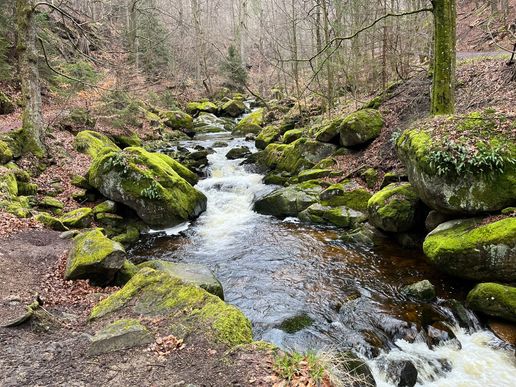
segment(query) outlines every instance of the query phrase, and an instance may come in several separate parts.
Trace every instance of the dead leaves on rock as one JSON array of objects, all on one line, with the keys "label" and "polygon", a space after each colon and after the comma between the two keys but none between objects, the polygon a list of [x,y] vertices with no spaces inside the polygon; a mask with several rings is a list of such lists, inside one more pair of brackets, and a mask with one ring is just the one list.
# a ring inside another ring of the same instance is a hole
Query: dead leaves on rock
[{"label": "dead leaves on rock", "polygon": [[173,335],[169,335],[164,337],[159,336],[156,338],[154,343],[149,346],[148,351],[152,352],[162,359],[169,355],[173,352],[180,350],[186,347],[185,346],[183,339],[179,339]]}]

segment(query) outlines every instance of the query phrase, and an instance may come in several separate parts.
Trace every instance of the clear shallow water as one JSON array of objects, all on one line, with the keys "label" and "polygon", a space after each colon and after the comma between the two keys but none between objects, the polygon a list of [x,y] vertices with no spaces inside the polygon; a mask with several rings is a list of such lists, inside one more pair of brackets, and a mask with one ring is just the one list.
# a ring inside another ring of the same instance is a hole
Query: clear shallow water
[{"label": "clear shallow water", "polygon": [[[419,252],[402,250],[388,245],[373,251],[339,243],[336,230],[312,227],[298,223],[295,219],[279,220],[255,213],[252,209],[254,199],[274,188],[262,184],[262,176],[240,165],[241,160],[229,161],[224,156],[232,147],[251,144],[239,139],[229,140],[229,148],[218,148],[210,157],[209,176],[196,186],[208,196],[208,210],[196,221],[167,231],[173,235],[153,237],[133,251],[135,258],[172,260],[177,262],[202,263],[211,268],[223,284],[226,301],[239,307],[252,322],[255,338],[270,341],[285,349],[301,351],[321,349],[352,350],[368,359],[379,385],[394,385],[382,371],[382,365],[391,361],[410,360],[418,367],[421,386],[502,386],[516,385],[515,354],[503,347],[491,332],[479,331],[474,317],[470,322],[470,334],[457,326],[453,329],[462,347],[461,351],[455,340],[447,342],[432,350],[418,336],[423,316],[439,314],[455,323],[443,300],[454,297],[462,299],[467,285],[443,276],[425,263]],[[437,287],[440,300],[432,305],[414,303],[400,296],[401,286],[427,278]],[[288,334],[278,328],[284,320],[301,314],[307,314],[313,321],[312,325],[294,334]],[[207,139],[184,144],[209,146],[216,140],[226,140],[219,135],[209,135]]]}]

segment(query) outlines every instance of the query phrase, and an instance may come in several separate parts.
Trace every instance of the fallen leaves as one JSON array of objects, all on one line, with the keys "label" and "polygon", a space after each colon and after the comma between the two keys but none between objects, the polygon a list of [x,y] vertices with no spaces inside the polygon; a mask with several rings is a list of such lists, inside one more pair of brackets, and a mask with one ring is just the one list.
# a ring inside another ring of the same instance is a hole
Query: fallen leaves
[{"label": "fallen leaves", "polygon": [[160,336],[156,337],[155,342],[149,346],[148,351],[155,353],[159,358],[164,358],[170,354],[175,351],[182,350],[185,346],[183,339],[179,339],[172,335],[167,336],[163,337]]}]

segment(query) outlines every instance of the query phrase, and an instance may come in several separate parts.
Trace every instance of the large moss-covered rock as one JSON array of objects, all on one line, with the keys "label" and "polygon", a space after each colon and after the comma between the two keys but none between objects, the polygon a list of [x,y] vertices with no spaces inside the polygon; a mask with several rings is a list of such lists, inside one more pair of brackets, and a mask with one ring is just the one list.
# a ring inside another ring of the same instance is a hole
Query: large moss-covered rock
[{"label": "large moss-covered rock", "polygon": [[289,144],[303,137],[303,133],[304,133],[302,129],[292,129],[287,131],[283,134],[282,141],[285,144]]},{"label": "large moss-covered rock", "polygon": [[297,182],[301,183],[306,181],[319,179],[322,178],[327,177],[335,173],[333,170],[329,169],[323,169],[313,168],[315,169],[310,169],[304,170],[299,173],[297,177]]},{"label": "large moss-covered rock", "polygon": [[233,130],[236,125],[232,119],[222,117],[218,117],[213,114],[209,113],[201,113],[198,117],[194,119],[194,130],[196,134],[207,133],[212,133],[229,131]]},{"label": "large moss-covered rock", "polygon": [[212,102],[208,101],[203,101],[199,102],[191,102],[187,104],[187,108],[186,109],[188,113],[195,116],[202,112],[214,114],[217,113],[218,109],[217,105]]},{"label": "large moss-covered rock", "polygon": [[159,115],[165,125],[170,128],[175,130],[179,130],[183,131],[188,134],[193,128],[193,118],[188,114],[184,112],[179,110],[173,111],[164,111],[159,113]]},{"label": "large moss-covered rock", "polygon": [[90,226],[93,219],[93,209],[85,207],[87,208],[80,208],[69,212],[63,215],[60,220],[66,227],[71,228],[86,228]]},{"label": "large moss-covered rock", "polygon": [[260,108],[250,113],[244,117],[237,124],[234,130],[233,129],[233,134],[244,135],[251,133],[254,134],[259,134],[262,130],[263,121],[264,117],[264,109]]},{"label": "large moss-covered rock", "polygon": [[93,158],[97,157],[102,151],[117,150],[121,149],[111,140],[106,136],[100,133],[88,130],[86,130],[77,134],[75,141],[75,147],[79,152],[87,154]]},{"label": "large moss-covered rock", "polygon": [[342,124],[342,118],[337,118],[328,123],[327,123],[317,130],[315,134],[315,140],[322,142],[333,142],[340,143],[340,128]]},{"label": "large moss-covered rock", "polygon": [[10,199],[18,195],[18,186],[16,178],[14,172],[6,168],[0,167],[0,198],[6,199]]},{"label": "large moss-covered rock", "polygon": [[221,108],[222,113],[231,117],[236,117],[244,113],[246,109],[246,107],[243,101],[235,99],[225,102]]},{"label": "large moss-covered rock", "polygon": [[423,245],[423,249],[429,261],[445,272],[463,278],[484,281],[516,281],[516,218],[510,217],[501,220],[485,223],[480,219],[468,219],[449,221],[440,225],[427,236]]},{"label": "large moss-covered rock", "polygon": [[398,154],[406,167],[409,179],[424,202],[433,209],[443,213],[472,215],[500,210],[516,203],[516,145],[510,134],[510,122],[505,119],[508,134],[504,135],[503,130],[493,126],[493,122],[504,121],[499,117],[485,117],[478,112],[464,117],[440,117],[428,122],[421,123],[419,128],[405,131],[397,142]]},{"label": "large moss-covered rock", "polygon": [[151,332],[137,319],[121,319],[109,324],[97,332],[90,339],[90,347],[87,354],[93,355],[102,354],[149,344],[153,342],[154,338]]},{"label": "large moss-covered rock", "polygon": [[318,195],[325,189],[317,182],[308,181],[304,183],[293,185],[279,189],[257,200],[254,206],[254,208],[257,212],[268,215],[273,215],[279,217],[296,216],[318,200]]},{"label": "large moss-covered rock", "polygon": [[305,210],[298,214],[300,220],[307,222],[332,225],[343,228],[352,228],[367,220],[367,215],[363,213],[344,206],[339,206],[335,207],[329,206],[325,206],[319,203],[314,203]]},{"label": "large moss-covered rock", "polygon": [[69,254],[65,274],[65,279],[71,280],[76,279],[90,279],[97,283],[107,283],[113,279],[117,271],[120,270],[124,263],[126,254],[122,245],[107,238],[98,228],[91,231],[80,234],[74,238],[74,244]]},{"label": "large moss-covered rock", "polygon": [[516,323],[516,287],[503,285],[495,283],[482,283],[477,285],[474,289],[470,291],[467,297],[467,306],[476,311],[484,313],[491,316],[500,317]]},{"label": "large moss-covered rock", "polygon": [[384,231],[391,232],[400,232],[409,231],[417,225],[420,203],[416,192],[412,186],[408,183],[393,183],[383,189],[375,194],[369,199],[367,207],[368,208],[369,220],[374,226]]},{"label": "large moss-covered rock", "polygon": [[366,212],[368,202],[372,195],[369,191],[352,180],[348,180],[330,186],[320,194],[321,204],[329,206],[344,206],[359,211]]},{"label": "large moss-covered rock", "polygon": [[343,119],[339,126],[340,141],[343,146],[352,146],[361,145],[376,138],[379,134],[384,125],[383,117],[379,111],[372,109],[363,109],[349,115]]},{"label": "large moss-covered rock", "polygon": [[224,295],[222,286],[220,282],[209,268],[200,264],[194,264],[176,263],[160,260],[151,260],[138,265],[139,268],[148,267],[157,270],[165,272],[174,278],[177,278],[186,283],[199,286],[210,293],[224,299]]},{"label": "large moss-covered rock", "polygon": [[6,164],[10,162],[13,158],[13,153],[9,147],[4,141],[0,140],[0,164]]},{"label": "large moss-covered rock", "polygon": [[334,153],[336,150],[336,146],[332,144],[328,144],[302,138],[290,144],[272,144],[268,145],[260,156],[259,162],[269,168],[288,172],[292,174],[296,174],[305,169],[311,168],[320,161]]},{"label": "large moss-covered rock", "polygon": [[53,216],[45,212],[41,212],[34,217],[35,220],[41,223],[45,226],[53,230],[60,231],[67,231],[68,229],[61,221],[60,219]]},{"label": "large moss-covered rock", "polygon": [[157,271],[150,268],[143,268],[120,290],[98,304],[93,309],[90,315],[91,320],[97,319],[120,312],[125,315],[145,316],[169,318],[174,320],[174,326],[180,326],[192,333],[201,329],[205,334],[226,345],[236,345],[252,342],[251,323],[236,307],[227,304],[218,297],[211,294],[197,286],[186,283],[162,271]]},{"label": "large moss-covered rock", "polygon": [[90,184],[96,188],[105,196],[110,199],[124,204],[135,210],[139,217],[149,225],[160,227],[168,227],[196,217],[206,209],[207,198],[189,183],[174,169],[177,164],[172,162],[170,157],[162,154],[150,153],[141,148],[128,148],[119,152],[107,152],[96,158],[92,164],[89,173]]},{"label": "large moss-covered rock", "polygon": [[264,149],[270,144],[276,141],[282,136],[281,127],[274,125],[269,125],[262,129],[256,138],[255,144],[258,149]]},{"label": "large moss-covered rock", "polygon": [[13,102],[4,93],[0,91],[0,115],[4,115],[12,113],[15,110],[15,106]]}]

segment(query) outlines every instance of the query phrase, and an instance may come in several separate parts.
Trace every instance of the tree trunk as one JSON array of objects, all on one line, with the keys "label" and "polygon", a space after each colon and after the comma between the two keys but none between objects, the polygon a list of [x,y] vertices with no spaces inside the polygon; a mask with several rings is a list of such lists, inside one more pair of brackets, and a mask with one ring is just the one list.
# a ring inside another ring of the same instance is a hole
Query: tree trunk
[{"label": "tree trunk", "polygon": [[431,113],[435,115],[448,114],[453,114],[455,107],[455,85],[456,81],[455,77],[456,61],[456,0],[433,0],[434,26],[434,53],[432,94]]},{"label": "tree trunk", "polygon": [[45,130],[41,110],[42,105],[38,64],[38,53],[36,47],[36,27],[34,19],[34,12],[33,5],[31,0],[16,0],[17,49],[22,90],[23,113],[22,120],[23,151],[32,153],[38,157],[45,157],[47,153],[44,140],[45,138]]}]

